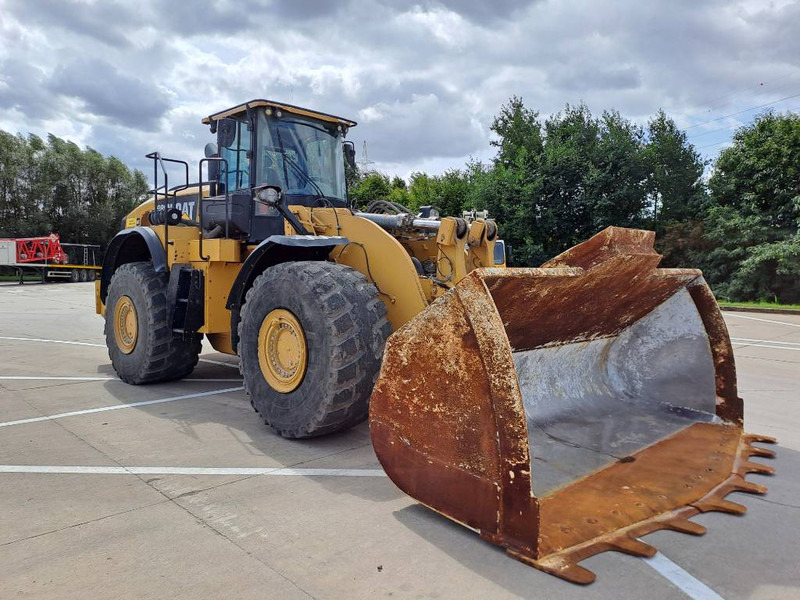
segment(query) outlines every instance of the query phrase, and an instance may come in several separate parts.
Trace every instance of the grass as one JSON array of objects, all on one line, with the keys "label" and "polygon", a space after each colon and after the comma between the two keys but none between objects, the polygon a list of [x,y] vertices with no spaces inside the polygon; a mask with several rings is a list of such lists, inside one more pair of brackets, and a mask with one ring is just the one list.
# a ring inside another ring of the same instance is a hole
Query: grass
[{"label": "grass", "polygon": [[786,310],[795,310],[800,311],[800,304],[782,304],[763,301],[751,302],[732,302],[720,300],[719,305],[723,307],[738,308],[768,308]]},{"label": "grass", "polygon": [[[8,282],[10,281],[17,282],[19,279],[18,275],[14,274],[0,274],[0,282]],[[24,281],[29,282],[34,282],[41,281],[41,276],[38,274],[27,274],[27,272],[24,276]]]}]

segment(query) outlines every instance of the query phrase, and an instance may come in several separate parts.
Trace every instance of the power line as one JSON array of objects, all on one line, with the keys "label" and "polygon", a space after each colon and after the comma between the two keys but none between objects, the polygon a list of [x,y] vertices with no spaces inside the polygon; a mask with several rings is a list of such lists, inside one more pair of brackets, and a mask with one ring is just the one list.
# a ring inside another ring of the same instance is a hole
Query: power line
[{"label": "power line", "polygon": [[[734,125],[724,128],[714,130],[701,134],[694,136],[694,139],[701,136],[722,131],[729,130],[735,128],[744,127],[744,124],[739,123]],[[712,147],[732,140],[734,136],[728,135],[724,140],[714,143],[694,148],[697,150],[700,150],[704,148]],[[795,112],[800,110],[800,106],[792,107],[793,108],[786,109],[786,112],[791,113]]]},{"label": "power line", "polygon": [[785,97],[775,101],[753,107],[740,111],[719,117],[705,122],[699,123],[683,129],[684,132],[697,127],[722,120],[731,117],[762,108],[770,106],[774,104],[794,98],[800,97],[800,93]]},{"label": "power line", "polygon": [[726,143],[726,142],[730,142],[732,138],[729,137],[719,142],[698,147],[696,147],[696,150],[701,150],[705,148],[708,148]]},{"label": "power line", "polygon": [[[761,82],[756,85],[748,87],[742,90],[732,92],[712,99],[708,104],[708,110],[704,112],[711,112],[716,104],[723,100],[730,98],[737,98],[752,90],[764,88],[769,88],[769,84],[773,84],[797,77],[797,74],[792,73],[779,78]],[[790,86],[785,85],[781,85],[771,90],[776,91]]]},{"label": "power line", "polygon": [[733,125],[713,130],[689,136],[691,139],[694,139],[715,133],[732,129],[741,126],[741,122]]}]

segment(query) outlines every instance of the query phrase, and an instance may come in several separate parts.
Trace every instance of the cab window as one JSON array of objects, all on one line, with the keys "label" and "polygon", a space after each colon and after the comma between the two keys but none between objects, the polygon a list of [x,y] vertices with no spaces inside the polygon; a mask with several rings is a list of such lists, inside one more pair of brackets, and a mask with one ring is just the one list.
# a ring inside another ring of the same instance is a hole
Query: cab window
[{"label": "cab window", "polygon": [[494,247],[494,265],[503,265],[506,263],[505,246],[503,240],[497,240]]},{"label": "cab window", "polygon": [[221,148],[221,156],[228,161],[228,172],[224,179],[227,189],[231,191],[250,187],[250,161],[248,157],[251,146],[251,133],[248,129],[246,123],[238,120],[236,130],[236,135],[230,146]]}]

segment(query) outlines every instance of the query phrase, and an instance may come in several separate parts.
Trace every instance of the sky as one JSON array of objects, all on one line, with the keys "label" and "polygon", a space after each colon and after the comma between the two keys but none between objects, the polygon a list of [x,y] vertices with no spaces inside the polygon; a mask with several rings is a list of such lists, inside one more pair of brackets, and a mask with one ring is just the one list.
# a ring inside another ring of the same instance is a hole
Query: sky
[{"label": "sky", "polygon": [[[800,2],[783,0],[617,0],[613,2],[536,0],[394,0],[219,0],[174,1],[0,0],[0,129],[14,133],[53,134],[118,158],[150,175],[153,171],[144,155],[156,149],[166,156],[196,161],[213,138],[200,118],[247,100],[265,98],[300,105],[359,121],[349,134],[363,166],[406,178],[415,170],[435,174],[463,166],[470,158],[487,161],[494,156],[490,126],[501,106],[514,94],[546,118],[570,104],[585,102],[596,115],[610,108],[643,125],[661,108],[681,126],[704,157],[712,158],[727,145],[736,127],[749,122],[764,109],[800,111]],[[361,152],[367,141],[368,164]]]}]

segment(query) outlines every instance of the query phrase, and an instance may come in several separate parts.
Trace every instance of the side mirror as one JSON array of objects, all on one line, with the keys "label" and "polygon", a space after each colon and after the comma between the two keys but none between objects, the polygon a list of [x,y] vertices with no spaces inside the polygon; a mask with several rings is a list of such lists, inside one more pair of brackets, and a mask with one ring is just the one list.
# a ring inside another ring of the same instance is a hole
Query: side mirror
[{"label": "side mirror", "polygon": [[238,121],[228,118],[224,118],[218,122],[217,129],[217,140],[220,147],[230,147],[236,139]]},{"label": "side mirror", "polygon": [[212,142],[210,142],[205,145],[204,152],[205,157],[208,158],[219,156],[219,150],[218,145]]},{"label": "side mirror", "polygon": [[344,142],[343,147],[345,160],[347,164],[352,170],[356,170],[356,154],[355,147],[353,142]]},{"label": "side mirror", "polygon": [[[216,181],[219,179],[220,167],[220,161],[208,161],[208,177],[209,181]],[[206,158],[215,158],[219,156],[219,148],[217,144],[210,142],[204,147],[204,154]]]}]

